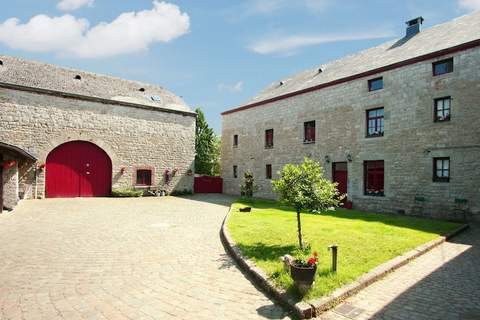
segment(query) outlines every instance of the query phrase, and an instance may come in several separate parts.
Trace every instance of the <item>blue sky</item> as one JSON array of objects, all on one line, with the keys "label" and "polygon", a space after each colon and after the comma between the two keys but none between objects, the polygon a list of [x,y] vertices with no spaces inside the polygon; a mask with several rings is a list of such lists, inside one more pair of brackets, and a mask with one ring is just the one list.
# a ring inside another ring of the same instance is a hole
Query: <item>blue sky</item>
[{"label": "blue sky", "polygon": [[124,0],[18,0],[2,7],[0,14],[0,53],[162,85],[185,99],[192,108],[202,107],[215,131],[220,132],[220,113],[243,103],[273,81],[403,35],[405,31],[404,21],[422,15],[425,19],[424,28],[443,22],[480,8],[480,0],[356,0],[335,1],[331,0],[245,0],[241,1],[189,0],[178,1]]}]

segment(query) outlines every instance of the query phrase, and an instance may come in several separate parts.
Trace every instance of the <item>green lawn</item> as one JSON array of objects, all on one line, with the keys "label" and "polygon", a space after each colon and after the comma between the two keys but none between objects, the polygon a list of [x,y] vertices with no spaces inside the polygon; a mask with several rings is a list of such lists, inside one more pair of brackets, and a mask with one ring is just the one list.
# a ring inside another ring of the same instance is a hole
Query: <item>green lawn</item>
[{"label": "green lawn", "polygon": [[[315,284],[303,299],[306,300],[326,295],[335,289],[352,281],[364,273],[379,265],[420,245],[447,233],[460,225],[454,223],[401,216],[368,213],[351,210],[338,210],[320,214],[301,214],[304,242],[319,253],[319,263]],[[297,237],[296,215],[294,211],[273,201],[240,199],[234,205],[228,224],[230,233],[245,255],[249,257],[271,277],[279,287],[283,287],[298,296],[292,286],[292,281],[285,271],[279,258],[284,254],[299,255]],[[331,273],[331,254],[326,248],[333,243],[339,245],[338,273]],[[252,206],[252,213],[239,213],[238,207]]]}]

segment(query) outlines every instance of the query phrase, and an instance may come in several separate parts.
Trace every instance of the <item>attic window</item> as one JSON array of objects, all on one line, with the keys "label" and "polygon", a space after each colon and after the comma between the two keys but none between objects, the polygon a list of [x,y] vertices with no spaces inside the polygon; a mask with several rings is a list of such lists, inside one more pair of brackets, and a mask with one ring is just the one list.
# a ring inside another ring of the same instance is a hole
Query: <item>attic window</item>
[{"label": "attic window", "polygon": [[3,62],[4,61],[0,60],[0,66],[3,66]]},{"label": "attic window", "polygon": [[284,81],[280,81],[279,84],[279,86],[282,86],[286,83]]},{"label": "attic window", "polygon": [[162,97],[158,96],[154,95],[156,96],[151,96],[151,100],[157,102],[161,102],[161,98]]},{"label": "attic window", "polygon": [[74,79],[79,80],[83,79],[82,78],[80,75],[76,75],[74,78]]},{"label": "attic window", "polygon": [[141,92],[145,92],[145,88],[140,88],[139,91]]},{"label": "attic window", "polygon": [[322,67],[321,69],[320,67],[318,70],[318,73],[322,73],[323,71]]}]

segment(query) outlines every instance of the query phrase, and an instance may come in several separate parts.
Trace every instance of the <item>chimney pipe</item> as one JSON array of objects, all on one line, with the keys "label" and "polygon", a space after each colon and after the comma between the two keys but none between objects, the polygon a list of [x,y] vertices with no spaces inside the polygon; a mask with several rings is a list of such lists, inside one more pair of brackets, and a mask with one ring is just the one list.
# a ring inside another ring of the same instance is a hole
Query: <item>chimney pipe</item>
[{"label": "chimney pipe", "polygon": [[425,19],[421,16],[414,19],[410,20],[406,22],[407,26],[406,31],[406,37],[408,38],[413,36],[419,33],[420,31],[420,26],[423,22],[424,20]]}]

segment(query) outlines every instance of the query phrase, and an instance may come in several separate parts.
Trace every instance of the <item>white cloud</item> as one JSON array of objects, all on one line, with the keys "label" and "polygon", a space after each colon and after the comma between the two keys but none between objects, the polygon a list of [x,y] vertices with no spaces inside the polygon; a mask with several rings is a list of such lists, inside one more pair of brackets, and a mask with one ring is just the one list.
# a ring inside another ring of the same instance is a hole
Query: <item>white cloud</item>
[{"label": "white cloud", "polygon": [[480,0],[458,0],[460,7],[470,10],[480,10]]},{"label": "white cloud", "polygon": [[220,83],[217,87],[219,91],[225,91],[233,93],[241,92],[243,89],[243,85],[244,85],[243,81],[239,81],[233,84],[228,84]]},{"label": "white cloud", "polygon": [[73,11],[85,6],[89,6],[89,7],[93,6],[94,0],[62,0],[57,4],[57,8],[63,11]]},{"label": "white cloud", "polygon": [[363,34],[360,33],[356,34],[330,35],[295,35],[291,36],[270,38],[261,40],[254,43],[249,47],[251,50],[259,54],[294,54],[299,48],[310,46],[342,41],[362,40],[384,38],[392,36],[392,33],[369,33]]},{"label": "white cloud", "polygon": [[100,58],[146,50],[151,44],[159,42],[168,42],[189,32],[190,20],[187,14],[181,12],[178,6],[164,2],[153,1],[153,9],[136,12],[123,13],[110,23],[103,22],[91,27],[86,19],[79,19],[67,14],[60,17],[49,17],[45,15],[38,15],[30,19],[27,23],[23,24],[16,18],[11,18],[0,24],[0,42],[12,48],[36,52],[51,52],[85,58]]}]

